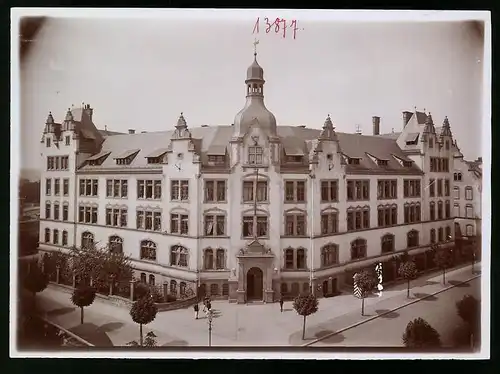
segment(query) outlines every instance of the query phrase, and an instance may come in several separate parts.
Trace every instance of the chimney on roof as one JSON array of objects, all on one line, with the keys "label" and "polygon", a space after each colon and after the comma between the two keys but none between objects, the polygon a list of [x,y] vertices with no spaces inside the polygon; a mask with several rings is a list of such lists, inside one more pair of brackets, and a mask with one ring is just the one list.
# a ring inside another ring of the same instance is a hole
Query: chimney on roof
[{"label": "chimney on roof", "polygon": [[478,157],[477,159],[477,163],[478,162],[482,163],[482,157]]},{"label": "chimney on roof", "polygon": [[82,102],[83,109],[84,111],[88,116],[90,120],[91,121],[92,121],[93,113],[93,108],[91,108],[90,104],[83,104]]},{"label": "chimney on roof", "polygon": [[403,114],[403,129],[406,126],[410,119],[413,113],[408,111],[404,111]]},{"label": "chimney on roof", "polygon": [[373,127],[373,135],[380,135],[380,117],[376,116],[374,116],[372,117]]},{"label": "chimney on roof", "polygon": [[128,134],[135,134],[135,129],[128,129]]}]

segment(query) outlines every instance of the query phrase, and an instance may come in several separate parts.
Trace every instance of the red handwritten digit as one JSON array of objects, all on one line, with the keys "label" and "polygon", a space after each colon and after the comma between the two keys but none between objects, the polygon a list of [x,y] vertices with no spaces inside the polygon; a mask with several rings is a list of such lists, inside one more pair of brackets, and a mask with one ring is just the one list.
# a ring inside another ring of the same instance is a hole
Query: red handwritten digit
[{"label": "red handwritten digit", "polygon": [[266,24],[266,33],[269,33],[272,25],[269,22],[269,20],[266,16],[265,20]]},{"label": "red handwritten digit", "polygon": [[260,17],[258,17],[254,26],[254,28],[252,34],[259,33],[259,29]]},{"label": "red handwritten digit", "polygon": [[283,22],[283,38],[287,37],[286,36],[286,30],[287,26],[286,19],[282,19],[281,21]]},{"label": "red handwritten digit", "polygon": [[296,32],[298,29],[297,25],[297,21],[296,20],[292,20],[290,27],[294,28],[293,29],[293,39],[296,39]]},{"label": "red handwritten digit", "polygon": [[276,18],[274,22],[275,28],[275,33],[278,33],[280,29],[281,18],[280,20],[280,18]]}]

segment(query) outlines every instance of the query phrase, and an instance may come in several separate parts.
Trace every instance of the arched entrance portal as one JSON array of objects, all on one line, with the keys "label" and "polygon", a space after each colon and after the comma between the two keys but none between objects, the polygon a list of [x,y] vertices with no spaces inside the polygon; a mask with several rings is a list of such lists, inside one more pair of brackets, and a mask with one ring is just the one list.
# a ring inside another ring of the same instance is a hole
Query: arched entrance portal
[{"label": "arched entrance portal", "polygon": [[247,300],[263,300],[263,272],[260,268],[256,267],[252,267],[252,268],[248,270],[247,275],[246,290],[246,294]]}]

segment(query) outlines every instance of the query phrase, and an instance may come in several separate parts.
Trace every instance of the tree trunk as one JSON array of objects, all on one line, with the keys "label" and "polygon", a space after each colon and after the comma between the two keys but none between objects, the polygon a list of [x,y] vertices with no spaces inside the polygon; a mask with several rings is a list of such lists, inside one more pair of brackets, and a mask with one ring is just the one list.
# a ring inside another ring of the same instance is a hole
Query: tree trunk
[{"label": "tree trunk", "polygon": [[364,316],[364,297],[362,297],[362,306],[361,315]]},{"label": "tree trunk", "polygon": [[303,327],[302,340],[305,340],[305,332],[306,320],[306,316],[303,316]]},{"label": "tree trunk", "polygon": [[446,283],[445,276],[445,269],[443,269],[443,285],[447,284]]},{"label": "tree trunk", "polygon": [[84,308],[82,307],[80,307],[81,311],[81,324],[85,323],[84,322]]},{"label": "tree trunk", "polygon": [[143,327],[141,323],[140,325],[140,345],[142,348],[143,344],[143,331],[142,327]]},{"label": "tree trunk", "polygon": [[410,281],[408,278],[407,283],[407,298],[411,297],[410,296]]}]

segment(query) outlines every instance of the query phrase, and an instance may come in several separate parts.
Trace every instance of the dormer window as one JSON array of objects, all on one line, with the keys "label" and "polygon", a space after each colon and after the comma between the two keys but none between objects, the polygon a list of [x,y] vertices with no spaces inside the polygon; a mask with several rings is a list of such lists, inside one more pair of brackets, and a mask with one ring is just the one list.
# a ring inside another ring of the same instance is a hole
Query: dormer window
[{"label": "dormer window", "polygon": [[162,158],[160,157],[148,157],[147,159],[147,163],[150,164],[161,164],[162,162]]},{"label": "dormer window", "polygon": [[87,165],[92,166],[97,166],[102,165],[102,164],[107,158],[111,152],[102,152],[95,155],[94,155],[87,159]]},{"label": "dormer window", "polygon": [[263,148],[259,146],[250,146],[248,150],[248,163],[252,165],[259,165],[263,163]]},{"label": "dormer window", "polygon": [[418,133],[409,133],[406,138],[405,143],[406,141],[406,145],[417,145],[418,143],[418,139],[420,134]]},{"label": "dormer window", "polygon": [[208,163],[211,165],[224,165],[225,163],[225,156],[223,155],[208,155]]},{"label": "dormer window", "polygon": [[377,160],[378,167],[379,166],[388,166],[388,160],[384,160],[381,159]]},{"label": "dormer window", "polygon": [[125,152],[119,156],[115,158],[117,166],[118,165],[130,165],[136,156],[138,154],[139,150],[131,150]]},{"label": "dormer window", "polygon": [[51,138],[47,136],[46,141],[46,147],[50,147],[51,145]]},{"label": "dormer window", "polygon": [[303,156],[299,155],[292,155],[290,156],[286,156],[286,161],[290,163],[302,163],[303,161]]},{"label": "dormer window", "polygon": [[408,168],[412,167],[413,162],[411,161],[403,161],[403,166]]},{"label": "dormer window", "polygon": [[349,165],[359,165],[360,163],[360,158],[355,158],[349,157],[348,162]]}]

